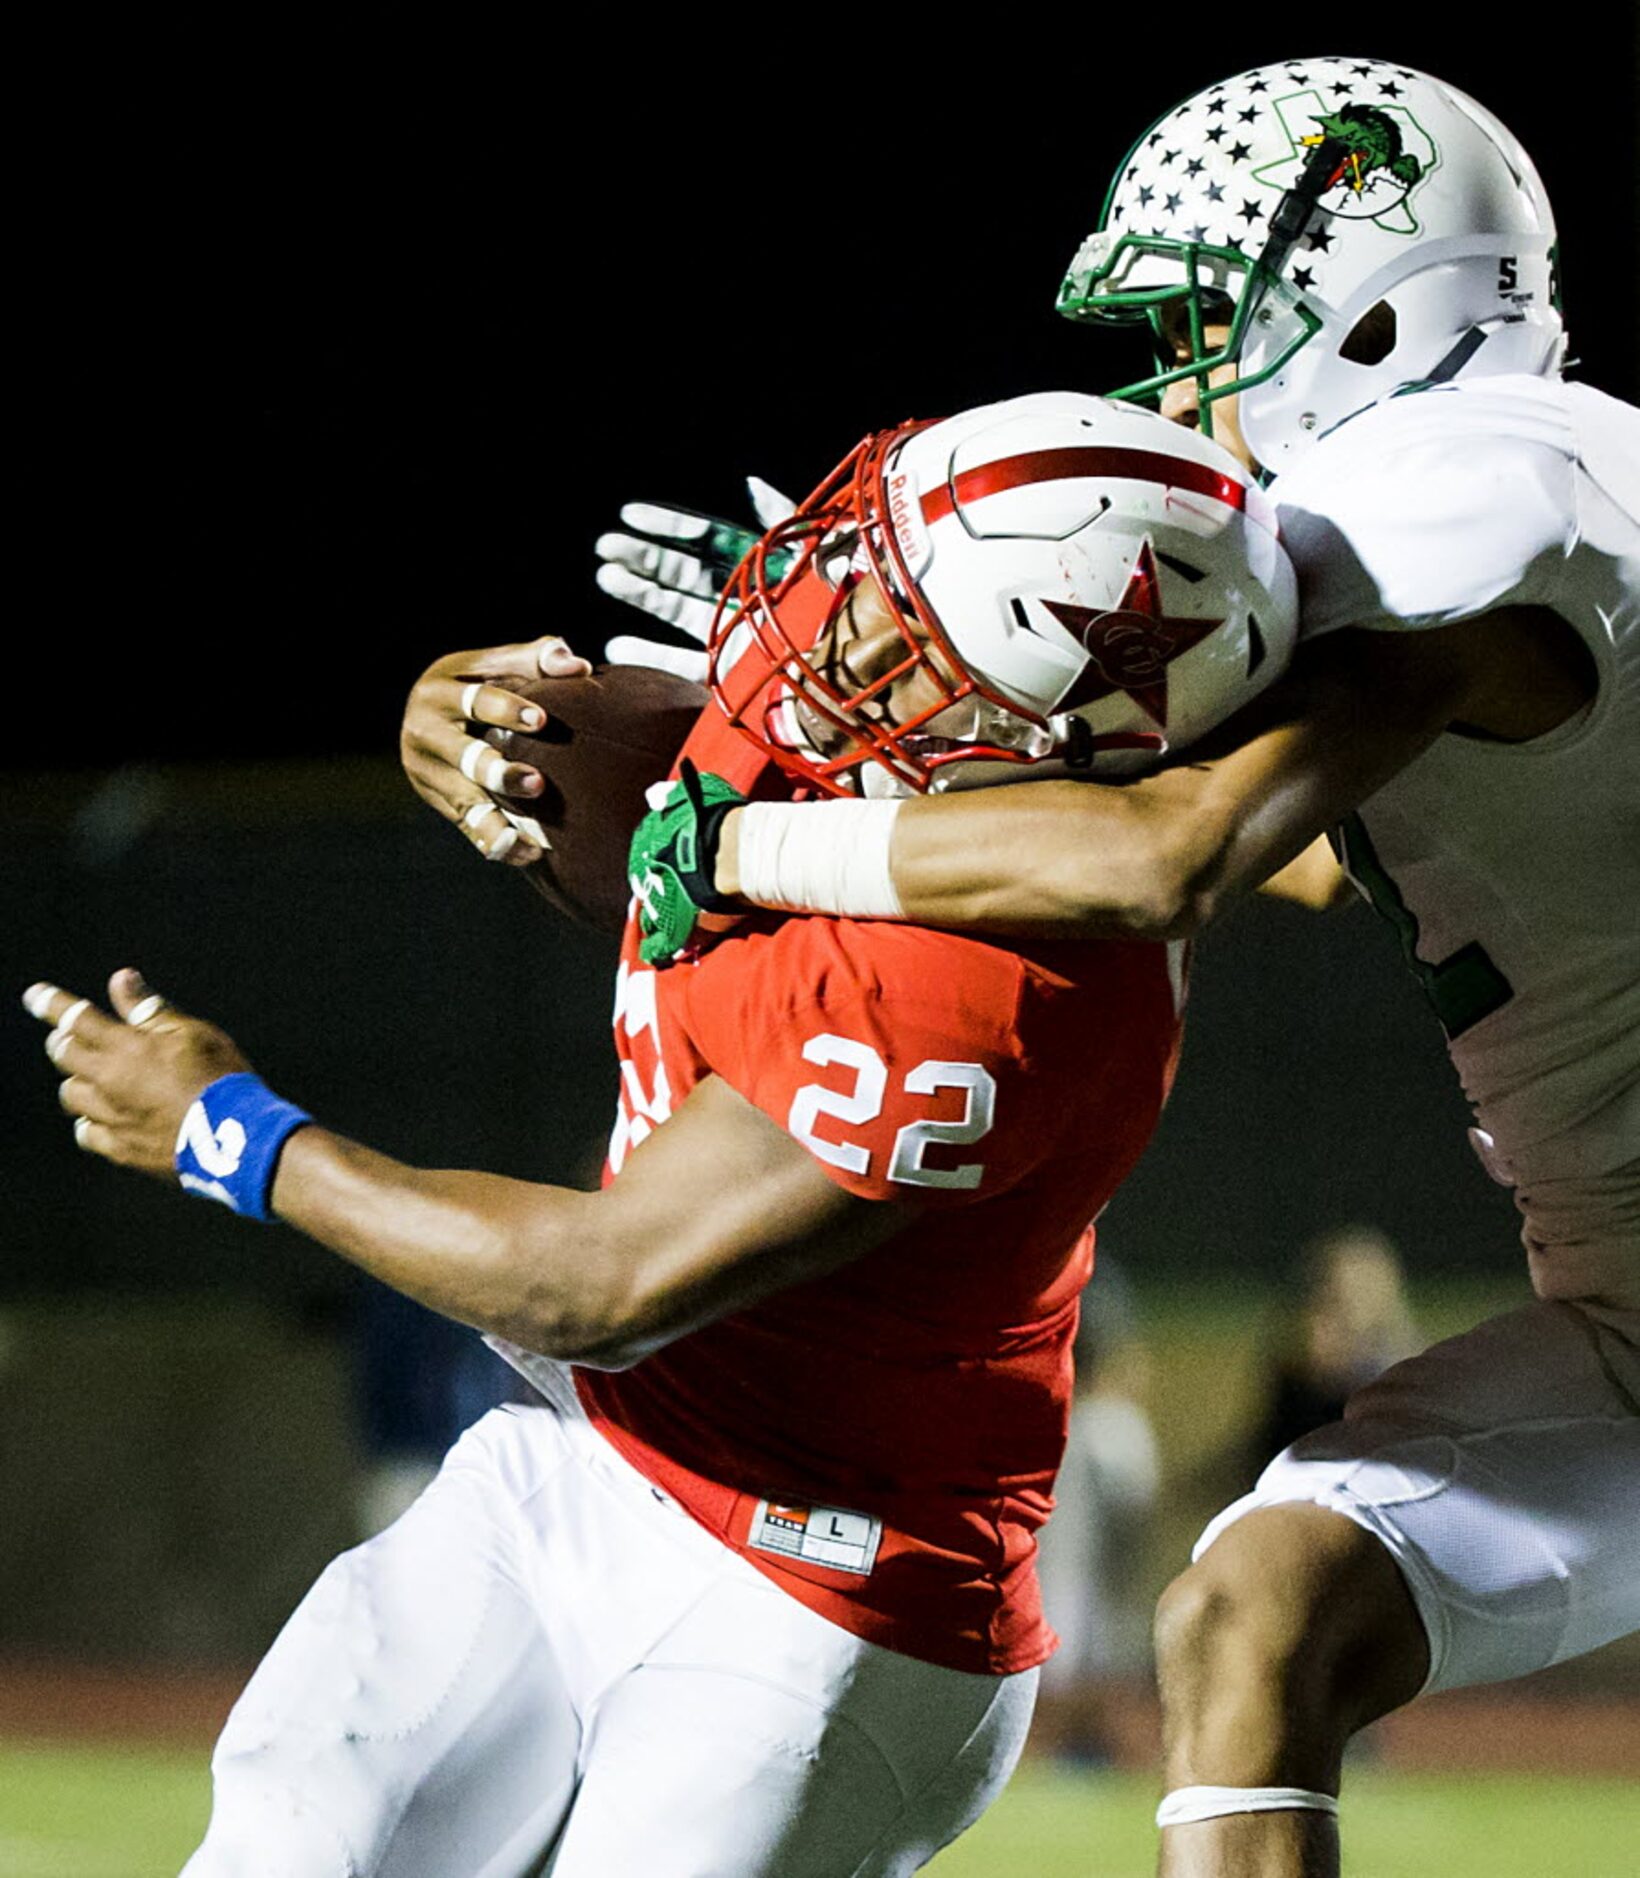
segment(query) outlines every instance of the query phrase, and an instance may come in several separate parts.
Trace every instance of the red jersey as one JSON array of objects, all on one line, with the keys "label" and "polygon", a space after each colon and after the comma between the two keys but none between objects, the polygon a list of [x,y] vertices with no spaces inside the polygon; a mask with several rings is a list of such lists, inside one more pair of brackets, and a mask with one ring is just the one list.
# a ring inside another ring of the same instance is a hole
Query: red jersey
[{"label": "red jersey", "polygon": [[[1173,1075],[1179,1032],[1177,988],[1167,946],[1134,942],[1003,944],[901,924],[768,915],[749,921],[700,955],[658,972],[639,963],[635,922],[626,929],[614,1019],[622,1086],[606,1179],[705,1075],[718,1074],[804,1144],[838,1183],[862,1197],[919,1203],[905,1230],[852,1263],[679,1339],[625,1372],[576,1371],[579,1395],[595,1426],[629,1461],[756,1568],[830,1620],[884,1647],[961,1670],[1008,1674],[1044,1660],[1055,1641],[1042,1616],[1033,1559],[1066,1435],[1079,1294],[1092,1269],[1092,1221],[1130,1170],[1153,1130]],[[699,768],[777,794],[756,753],[711,710],[686,746]]]}]

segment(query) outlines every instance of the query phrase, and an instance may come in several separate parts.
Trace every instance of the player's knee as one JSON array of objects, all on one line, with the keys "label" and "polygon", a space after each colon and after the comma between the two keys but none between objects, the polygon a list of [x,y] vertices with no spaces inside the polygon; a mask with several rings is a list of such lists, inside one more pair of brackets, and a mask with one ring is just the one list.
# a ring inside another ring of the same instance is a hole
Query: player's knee
[{"label": "player's knee", "polygon": [[1164,1700],[1177,1707],[1224,1699],[1237,1691],[1280,1690],[1283,1703],[1330,1716],[1350,1730],[1413,1695],[1423,1678],[1427,1654],[1422,1629],[1398,1570],[1380,1540],[1343,1516],[1312,1505],[1258,1508],[1236,1521],[1162,1594],[1156,1621],[1157,1664]]},{"label": "player's knee", "polygon": [[271,1791],[256,1804],[215,1811],[204,1840],[183,1869],[181,1878],[355,1878],[363,1869],[342,1840],[320,1820],[306,1811],[294,1797]]},{"label": "player's knee", "polygon": [[1164,1592],[1157,1611],[1156,1638],[1159,1662],[1175,1670],[1208,1661],[1228,1667],[1231,1659],[1278,1668],[1301,1650],[1326,1610],[1325,1571],[1305,1543],[1307,1536],[1280,1511],[1253,1511],[1232,1525]]},{"label": "player's knee", "polygon": [[1177,1577],[1160,1596],[1155,1617],[1155,1651],[1158,1680],[1164,1700],[1170,1707],[1198,1706],[1231,1689],[1247,1689],[1255,1678],[1279,1677],[1282,1660],[1291,1653],[1295,1625],[1281,1621],[1288,1607],[1272,1600],[1254,1576],[1233,1568],[1234,1561],[1203,1558]]},{"label": "player's knee", "polygon": [[299,1728],[270,1731],[266,1716],[241,1699],[228,1721],[212,1755],[213,1806],[205,1836],[181,1878],[353,1878],[373,1869],[369,1824],[376,1810],[363,1744],[332,1745],[322,1759],[310,1751],[317,1739]]}]

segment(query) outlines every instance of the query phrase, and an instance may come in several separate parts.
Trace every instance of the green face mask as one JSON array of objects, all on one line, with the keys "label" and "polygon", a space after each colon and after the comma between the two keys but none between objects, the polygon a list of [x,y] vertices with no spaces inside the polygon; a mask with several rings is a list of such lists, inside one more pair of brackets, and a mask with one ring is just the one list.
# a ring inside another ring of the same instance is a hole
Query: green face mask
[{"label": "green face mask", "polygon": [[[1158,369],[1109,392],[1111,397],[1156,405],[1167,386],[1192,378],[1196,383],[1201,430],[1212,437],[1214,403],[1269,380],[1321,329],[1321,319],[1260,263],[1230,249],[1171,239],[1123,234],[1098,255],[1091,254],[1099,235],[1085,245],[1060,288],[1055,310],[1071,320],[1149,325]],[[1252,372],[1240,369],[1241,352],[1255,320],[1271,325],[1279,318],[1283,329],[1280,342]],[[1118,283],[1141,257],[1166,260],[1179,276],[1173,284],[1123,288]],[[1205,335],[1210,324],[1229,328],[1222,344],[1210,348]],[[1218,282],[1240,275],[1239,289],[1229,296]],[[1210,375],[1226,365],[1235,368],[1228,378],[1214,385]],[[1178,363],[1180,342],[1188,346],[1188,360]]]},{"label": "green face mask", "polygon": [[[1313,149],[1302,171],[1270,216],[1268,234],[1256,255],[1237,246],[1128,230],[1117,234],[1109,225],[1117,184],[1108,192],[1097,231],[1083,244],[1060,287],[1055,310],[1072,320],[1149,325],[1158,370],[1110,392],[1112,397],[1155,404],[1169,385],[1193,378],[1196,383],[1201,430],[1211,437],[1215,402],[1270,380],[1322,328],[1322,320],[1282,277],[1282,269],[1337,164],[1338,146],[1325,139]],[[1242,370],[1242,353],[1256,332],[1261,358],[1256,369]],[[1205,336],[1209,325],[1228,327],[1224,343],[1210,349]],[[1211,384],[1211,374],[1228,365],[1233,371],[1223,383]],[[1189,359],[1178,363],[1181,342],[1188,345]],[[1125,174],[1131,157],[1117,171],[1118,180]]]}]

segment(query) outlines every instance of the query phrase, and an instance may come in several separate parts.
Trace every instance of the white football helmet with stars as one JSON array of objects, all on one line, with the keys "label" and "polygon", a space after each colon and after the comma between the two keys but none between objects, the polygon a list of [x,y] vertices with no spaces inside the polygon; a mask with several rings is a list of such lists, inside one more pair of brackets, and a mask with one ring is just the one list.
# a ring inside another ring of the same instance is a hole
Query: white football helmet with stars
[{"label": "white football helmet with stars", "polygon": [[[1139,140],[1113,181],[1098,228],[1073,259],[1058,305],[1069,318],[1150,322],[1157,343],[1158,371],[1113,395],[1146,398],[1181,377],[1196,377],[1203,428],[1211,434],[1213,401],[1234,391],[1246,443],[1266,470],[1278,472],[1328,429],[1401,386],[1469,373],[1557,373],[1565,347],[1555,279],[1555,229],[1548,201],[1531,160],[1507,128],[1471,98],[1435,78],[1384,61],[1327,57],[1264,66],[1213,86],[1170,111]],[[1227,322],[1228,343],[1210,350],[1202,329]],[[1207,374],[1226,363],[1236,367],[1228,383],[1210,386]],[[1188,337],[1195,360],[1181,365],[1174,346]]]}]

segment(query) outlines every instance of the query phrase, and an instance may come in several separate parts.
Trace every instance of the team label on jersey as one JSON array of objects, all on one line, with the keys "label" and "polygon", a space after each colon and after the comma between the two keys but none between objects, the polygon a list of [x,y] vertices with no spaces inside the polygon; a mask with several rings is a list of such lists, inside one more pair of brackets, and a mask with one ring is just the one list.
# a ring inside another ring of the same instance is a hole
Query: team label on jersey
[{"label": "team label on jersey", "polygon": [[759,1500],[752,1516],[747,1542],[750,1547],[865,1577],[873,1568],[881,1536],[881,1520],[860,1513],[832,1507],[797,1506]]}]

